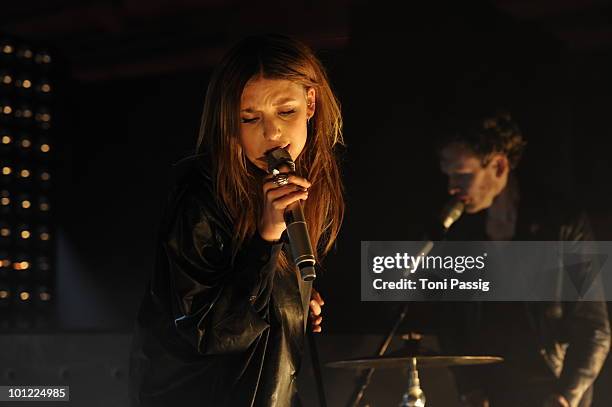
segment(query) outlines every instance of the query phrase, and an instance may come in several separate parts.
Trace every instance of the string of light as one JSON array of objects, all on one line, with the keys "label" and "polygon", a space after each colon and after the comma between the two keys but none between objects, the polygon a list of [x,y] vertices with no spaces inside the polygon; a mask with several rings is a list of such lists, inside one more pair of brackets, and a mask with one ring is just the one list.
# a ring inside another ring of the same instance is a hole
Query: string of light
[{"label": "string of light", "polygon": [[53,303],[55,282],[55,229],[52,222],[52,154],[54,150],[53,134],[54,122],[54,101],[55,85],[53,81],[52,56],[46,49],[38,49],[16,40],[0,38],[0,310],[14,315],[16,310],[32,314]]}]

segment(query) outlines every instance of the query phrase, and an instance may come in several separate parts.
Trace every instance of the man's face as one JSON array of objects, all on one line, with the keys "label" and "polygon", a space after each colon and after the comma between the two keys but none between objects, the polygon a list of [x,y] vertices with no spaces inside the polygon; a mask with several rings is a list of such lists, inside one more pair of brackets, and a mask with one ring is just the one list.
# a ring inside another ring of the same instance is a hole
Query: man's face
[{"label": "man's face", "polygon": [[488,208],[492,205],[493,201],[506,185],[508,172],[508,162],[505,156],[498,154],[493,156],[486,166],[483,166],[480,158],[474,154],[471,150],[460,144],[452,143],[442,149],[440,155],[440,167],[442,172],[448,176],[448,191],[450,195],[457,197],[465,203],[465,212],[472,214]]}]

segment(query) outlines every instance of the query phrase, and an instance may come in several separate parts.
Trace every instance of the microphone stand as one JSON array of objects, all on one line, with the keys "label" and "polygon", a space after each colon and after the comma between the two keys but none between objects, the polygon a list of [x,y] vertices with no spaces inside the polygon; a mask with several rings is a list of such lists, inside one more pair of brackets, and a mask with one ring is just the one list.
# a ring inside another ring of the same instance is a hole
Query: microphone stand
[{"label": "microphone stand", "polygon": [[[358,407],[362,399],[375,371],[375,368],[368,368],[357,382],[357,387],[351,398],[349,400],[348,407]],[[379,347],[377,354],[377,356],[383,356],[386,352],[392,340],[405,318],[409,308],[410,303],[406,302],[402,307],[391,329]],[[433,242],[428,240],[425,243],[423,247],[418,253],[422,253],[426,256],[432,249],[434,245]]]},{"label": "microphone stand", "polygon": [[[286,231],[290,242],[290,248],[294,258],[294,262],[299,270],[301,279],[305,283],[310,283],[316,278],[314,250],[311,245],[302,206],[299,201],[290,205],[286,210],[284,216],[287,227]],[[321,407],[327,407],[318,352],[314,336],[306,321],[306,328],[311,357],[319,401]],[[268,172],[277,175],[279,172],[279,168],[283,165],[287,166],[291,172],[295,172],[295,164],[287,151],[282,148],[277,148],[265,154],[268,164]],[[306,298],[310,302],[312,290],[312,284],[305,284],[308,291]]]},{"label": "microphone stand", "polygon": [[320,361],[313,331],[308,329],[308,340],[310,348],[311,362],[312,362],[316,385],[317,385],[317,391],[318,395],[319,403],[321,407],[327,407],[325,395],[321,369],[320,365]]},{"label": "microphone stand", "polygon": [[[442,228],[442,234],[435,237],[444,240],[444,236],[451,226],[462,214],[464,210],[464,203],[456,199],[452,199],[443,210],[441,218]],[[357,407],[362,399],[374,373],[375,368],[368,368],[357,382],[357,388],[347,405],[349,407]],[[386,352],[388,347],[400,326],[404,320],[409,308],[409,302],[406,302],[402,307],[390,331],[378,349],[377,356],[383,356]],[[422,248],[416,253],[422,253],[426,257],[435,245],[428,237]],[[418,389],[418,374],[416,371],[416,361],[414,361],[414,366],[411,367],[410,375],[411,379],[411,386],[415,383]],[[409,270],[405,270],[404,275],[408,275]]]}]

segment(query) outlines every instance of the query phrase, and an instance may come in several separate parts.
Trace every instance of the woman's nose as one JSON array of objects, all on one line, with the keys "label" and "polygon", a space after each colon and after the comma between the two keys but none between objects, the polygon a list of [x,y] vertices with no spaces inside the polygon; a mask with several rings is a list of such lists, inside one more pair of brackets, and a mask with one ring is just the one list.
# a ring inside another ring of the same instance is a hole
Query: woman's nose
[{"label": "woman's nose", "polygon": [[264,126],[263,124],[264,134],[264,138],[267,140],[274,140],[278,139],[281,135],[280,127],[277,124],[275,120],[264,120]]}]

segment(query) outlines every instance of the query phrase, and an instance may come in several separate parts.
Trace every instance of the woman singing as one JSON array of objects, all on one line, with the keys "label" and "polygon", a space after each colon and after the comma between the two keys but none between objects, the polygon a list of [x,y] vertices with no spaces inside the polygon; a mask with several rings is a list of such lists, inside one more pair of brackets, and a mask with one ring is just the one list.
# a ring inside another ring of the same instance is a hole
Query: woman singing
[{"label": "woman singing", "polygon": [[[302,201],[312,244],[318,261],[329,251],[338,233],[344,210],[341,182],[334,147],[342,142],[340,109],[321,64],[306,46],[287,37],[267,35],[247,38],[235,46],[224,58],[212,76],[206,96],[196,154],[180,162],[176,186],[171,194],[161,226],[156,266],[139,312],[131,360],[131,395],[134,406],[166,406],[175,405],[212,406],[299,406],[295,380],[300,363],[309,311],[312,331],[320,332],[322,299],[315,290],[310,298],[310,284],[303,281],[293,263],[285,237],[284,211],[292,202]],[[285,149],[295,163],[295,172],[281,179],[268,174],[266,154],[277,148]]]}]

